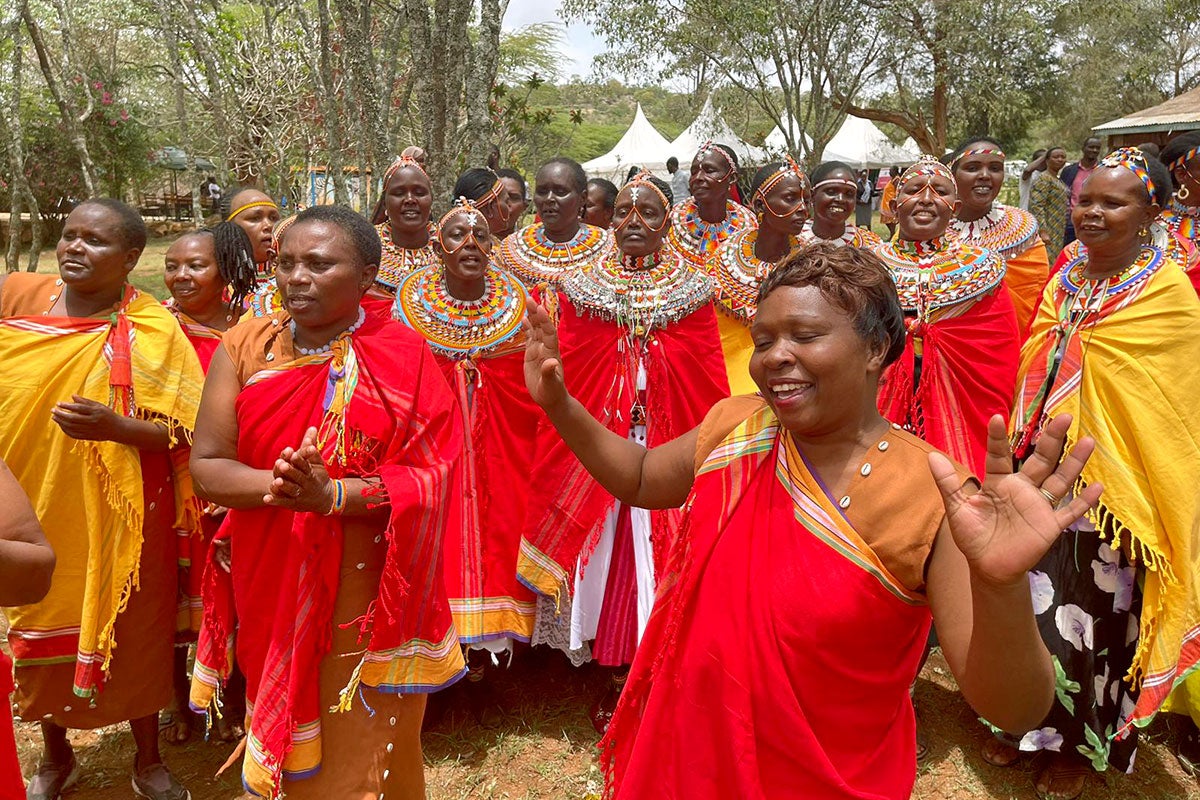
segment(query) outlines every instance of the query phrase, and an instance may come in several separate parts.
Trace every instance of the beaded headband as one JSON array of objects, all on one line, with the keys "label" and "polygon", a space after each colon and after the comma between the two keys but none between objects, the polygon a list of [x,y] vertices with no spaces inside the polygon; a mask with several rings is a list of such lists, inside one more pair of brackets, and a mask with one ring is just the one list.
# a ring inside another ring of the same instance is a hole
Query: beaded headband
[{"label": "beaded headband", "polygon": [[1181,156],[1172,162],[1169,167],[1172,171],[1178,168],[1184,167],[1187,163],[1198,155],[1200,155],[1200,146],[1197,146],[1190,149]]},{"label": "beaded headband", "polygon": [[987,145],[982,147],[965,150],[954,158],[951,162],[950,167],[952,170],[957,168],[958,164],[963,160],[974,155],[995,155],[1003,160],[1006,159],[1006,155],[998,146],[992,145]]},{"label": "beaded headband", "polygon": [[1149,173],[1145,154],[1138,147],[1123,147],[1115,150],[1099,161],[1101,167],[1112,168],[1122,167],[1129,170],[1143,183],[1150,199],[1154,201],[1156,187]]},{"label": "beaded headband", "polygon": [[[475,235],[475,225],[480,222],[490,231],[486,218],[479,210],[476,204],[464,197],[460,197],[455,201],[455,205],[440,218],[437,224],[437,239],[443,250],[449,253],[455,253],[464,248],[468,242],[474,240],[478,248],[483,249],[479,240]],[[451,217],[457,215],[466,215],[469,226],[468,236],[455,248],[446,247],[443,237],[444,229]]]},{"label": "beaded headband", "polygon": [[481,208],[493,202],[499,201],[503,195],[504,191],[503,181],[493,173],[495,180],[489,191],[473,202],[476,208]]},{"label": "beaded headband", "polygon": [[[639,193],[642,187],[648,188],[658,196],[663,205],[665,211],[669,211],[672,205],[667,199],[664,193],[654,183],[649,180],[651,173],[644,170],[638,173],[623,186],[621,191],[629,190],[633,204],[633,212],[614,226],[614,231],[623,229],[631,222],[635,215],[645,225],[645,220],[636,205]],[[663,224],[657,228],[646,227],[655,232],[663,230],[670,221],[668,213],[664,219]]]},{"label": "beaded headband", "polygon": [[827,178],[815,184],[812,188],[814,191],[822,186],[833,185],[845,186],[857,191],[858,185],[855,181],[841,178]]},{"label": "beaded headband", "polygon": [[382,186],[385,192],[388,184],[392,176],[400,169],[406,167],[411,167],[415,168],[428,178],[428,174],[421,162],[410,156],[406,156],[402,155],[390,164],[383,176]]},{"label": "beaded headband", "polygon": [[[920,176],[931,176],[940,175],[954,184],[952,170],[933,155],[923,154],[918,161],[906,169],[897,180],[896,191],[898,198],[908,181]],[[923,197],[928,197],[948,207],[954,205],[932,190],[932,186],[928,185],[918,193],[897,202],[897,208]]]},{"label": "beaded headband", "polygon": [[804,190],[810,190],[808,178],[803,170],[789,153],[777,170],[764,180],[756,192],[756,196],[760,196],[765,200],[771,189],[787,176],[794,176],[799,179]]},{"label": "beaded headband", "polygon": [[281,220],[274,228],[272,234],[271,250],[274,254],[278,254],[283,234],[296,220],[296,216],[294,215]]},{"label": "beaded headband", "polygon": [[707,140],[699,148],[697,155],[701,159],[711,152],[717,152],[724,160],[729,168],[728,174],[737,174],[738,170],[737,166],[729,154],[721,147],[711,140]]},{"label": "beaded headband", "polygon": [[258,200],[247,203],[235,209],[227,216],[226,221],[231,221],[241,213],[249,209],[257,207],[269,207],[279,209],[275,201],[269,200]]}]

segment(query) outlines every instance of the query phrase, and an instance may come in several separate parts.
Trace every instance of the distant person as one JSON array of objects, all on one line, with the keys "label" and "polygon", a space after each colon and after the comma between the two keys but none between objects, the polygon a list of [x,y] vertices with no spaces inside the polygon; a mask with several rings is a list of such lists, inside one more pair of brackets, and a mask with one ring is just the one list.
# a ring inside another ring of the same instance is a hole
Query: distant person
[{"label": "distant person", "polygon": [[1083,144],[1081,159],[1077,162],[1069,164],[1059,173],[1059,178],[1069,191],[1068,215],[1066,225],[1063,246],[1077,239],[1070,213],[1078,202],[1083,184],[1097,166],[1102,144],[1100,137],[1092,136],[1085,140]]},{"label": "distant person", "polygon": [[1029,197],[1035,173],[1045,169],[1044,158],[1047,151],[1043,148],[1035,151],[1032,155],[1029,162],[1023,170],[1018,182],[1019,194],[1019,207],[1024,210],[1029,210]]},{"label": "distant person", "polygon": [[855,211],[855,222],[856,226],[870,230],[872,218],[872,201],[876,194],[875,188],[870,179],[868,170],[862,168],[858,174],[856,182],[857,188]]},{"label": "distant person", "polygon": [[616,196],[618,192],[617,187],[610,181],[600,178],[593,178],[588,181],[584,215],[583,219],[585,223],[607,230],[612,227]]},{"label": "distant person", "polygon": [[896,215],[892,203],[894,199],[901,169],[898,165],[892,165],[886,182],[882,187],[879,205],[880,215],[880,220],[887,228],[889,232],[889,237],[894,234],[896,226]]},{"label": "distant person", "polygon": [[501,156],[500,151],[497,145],[492,145],[487,160],[487,167],[494,172],[498,170]]},{"label": "distant person", "polygon": [[666,165],[670,176],[669,182],[675,202],[677,203],[690,196],[690,191],[688,187],[690,176],[679,169],[679,162],[676,157],[672,156],[667,159]]},{"label": "distant person", "polygon": [[500,230],[493,233],[496,240],[501,241],[516,230],[529,205],[526,183],[521,173],[511,168],[498,169],[496,174],[500,178],[503,188],[501,203],[506,206],[506,224]]},{"label": "distant person", "polygon": [[1038,221],[1040,235],[1046,244],[1048,259],[1053,267],[1063,246],[1068,218],[1070,192],[1067,186],[1060,180],[1059,175],[1066,161],[1066,151],[1063,147],[1053,146],[1047,149],[1038,163],[1038,169],[1032,175],[1028,209]]},{"label": "distant person", "polygon": [[202,201],[207,200],[206,205],[210,208],[214,209],[218,207],[220,203],[222,195],[222,189],[213,176],[210,175],[205,177],[200,186],[199,191]]}]

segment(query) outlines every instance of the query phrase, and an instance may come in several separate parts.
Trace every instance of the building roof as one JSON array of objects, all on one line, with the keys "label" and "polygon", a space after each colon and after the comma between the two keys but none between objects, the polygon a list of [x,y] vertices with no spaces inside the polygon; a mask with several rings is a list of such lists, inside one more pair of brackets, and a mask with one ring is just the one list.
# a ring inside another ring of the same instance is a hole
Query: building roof
[{"label": "building roof", "polygon": [[1091,131],[1100,134],[1144,133],[1162,131],[1180,131],[1200,129],[1200,86],[1157,105],[1093,127]]}]

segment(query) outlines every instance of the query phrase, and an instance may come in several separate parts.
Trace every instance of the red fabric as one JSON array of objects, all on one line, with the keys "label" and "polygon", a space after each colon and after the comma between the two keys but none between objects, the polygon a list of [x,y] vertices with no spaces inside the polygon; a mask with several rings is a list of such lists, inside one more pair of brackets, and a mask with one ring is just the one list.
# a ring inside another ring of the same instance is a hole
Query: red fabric
[{"label": "red fabric", "polygon": [[[608,796],[621,800],[908,800],[915,778],[915,717],[908,692],[926,645],[931,616],[926,605],[905,601],[816,532],[812,517],[802,513],[778,474],[780,438],[775,446],[698,476],[688,510],[618,709],[601,745]],[[808,494],[809,501],[843,533],[836,547],[850,547],[873,556],[827,494]]]},{"label": "red fabric", "polygon": [[[368,652],[383,654],[417,640],[440,644],[452,625],[439,565],[446,485],[461,447],[461,433],[451,397],[424,341],[400,324],[369,316],[352,340],[360,371],[357,386],[344,416],[347,464],[340,471],[332,461],[332,443],[325,454],[332,476],[378,477],[391,511],[387,526],[388,549],[379,594],[361,625]],[[338,518],[266,507],[229,512],[222,530],[232,537],[232,585],[238,621],[237,654],[247,679],[247,698],[255,707],[250,733],[267,754],[266,762],[278,775],[297,726],[320,718],[316,668],[331,646],[333,604],[338,590],[343,528]],[[270,470],[283,447],[297,446],[308,426],[320,426],[332,361],[283,367],[267,379],[244,386],[236,401],[239,432],[238,459],[251,467]],[[228,604],[205,593],[205,628],[198,657],[210,665],[223,666],[231,616]],[[429,691],[440,687],[378,687],[390,691]]]},{"label": "red fabric", "polygon": [[[653,448],[695,428],[714,403],[730,394],[715,313],[710,303],[681,320],[653,333],[646,357],[647,446]],[[566,576],[573,573],[579,554],[588,555],[597,541],[605,516],[615,500],[588,474],[547,420],[539,426],[531,494],[524,537],[529,545],[553,561]],[[597,419],[623,438],[629,435],[631,409],[636,393],[637,366],[626,354],[624,344],[627,331],[610,320],[578,313],[564,295],[560,297],[559,339],[568,391]],[[651,513],[652,539],[657,564],[678,525],[679,510],[664,510]]]},{"label": "red fabric", "polygon": [[[464,453],[451,494],[444,550],[447,593],[450,598],[511,598],[520,602],[533,602],[535,594],[516,579],[516,566],[526,506],[531,493],[529,481],[537,423],[544,416],[530,396],[524,382],[524,349],[466,362],[434,354],[457,399],[464,429]],[[529,640],[528,631],[489,629],[484,635],[459,629],[460,640],[469,643],[507,637]]]},{"label": "red fabric", "polygon": [[[1012,300],[1001,286],[959,316],[941,319],[924,325],[910,325],[903,354],[884,374],[878,400],[880,412],[890,421],[901,424],[978,475],[984,473],[988,420],[997,413],[1008,419],[1012,405],[1020,352],[1020,341]],[[920,381],[914,393],[914,337],[918,334],[923,339]]]},{"label": "red fabric", "polygon": [[633,532],[630,507],[622,505],[618,513],[608,577],[593,649],[593,657],[601,666],[619,667],[632,663],[637,647],[638,624],[637,618],[636,563],[633,544]]},{"label": "red fabric", "polygon": [[126,308],[138,291],[131,285],[126,285],[120,308],[110,316],[111,327],[106,342],[106,354],[109,360],[110,370],[109,384],[112,400],[110,404],[120,416],[133,416],[134,407],[131,354],[133,328],[127,317]]},{"label": "red fabric", "polygon": [[0,800],[25,800],[25,787],[17,754],[10,699],[14,688],[12,660],[5,654],[0,651],[0,704],[3,708],[0,712]]},{"label": "red fabric", "polygon": [[395,300],[394,296],[387,293],[378,286],[374,284],[362,298],[361,305],[367,312],[381,320],[389,320],[393,319],[392,311]]}]

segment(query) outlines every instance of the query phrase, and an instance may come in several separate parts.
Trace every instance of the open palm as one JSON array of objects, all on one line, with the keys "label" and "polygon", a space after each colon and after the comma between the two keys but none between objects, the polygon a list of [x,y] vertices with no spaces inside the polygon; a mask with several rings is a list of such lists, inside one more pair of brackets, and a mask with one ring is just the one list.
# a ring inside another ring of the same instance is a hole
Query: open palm
[{"label": "open palm", "polygon": [[524,369],[526,386],[533,400],[544,409],[553,408],[566,400],[567,392],[564,382],[562,365],[556,326],[543,306],[531,302],[527,309],[527,318],[524,323],[526,338]]},{"label": "open palm", "polygon": [[1070,415],[1057,416],[1045,426],[1032,456],[1014,473],[1012,467],[1012,455],[1003,420],[998,414],[989,421],[986,475],[977,492],[961,485],[949,460],[939,453],[930,454],[930,468],[943,496],[947,521],[955,542],[977,577],[1000,586],[1025,580],[1025,574],[1037,564],[1062,532],[1076,522],[1098,501],[1103,487],[1096,482],[1087,486],[1068,502],[1052,503],[1046,494],[1061,499],[1071,491],[1095,446],[1091,437],[1083,437],[1063,459],[1066,435],[1072,422]]}]

